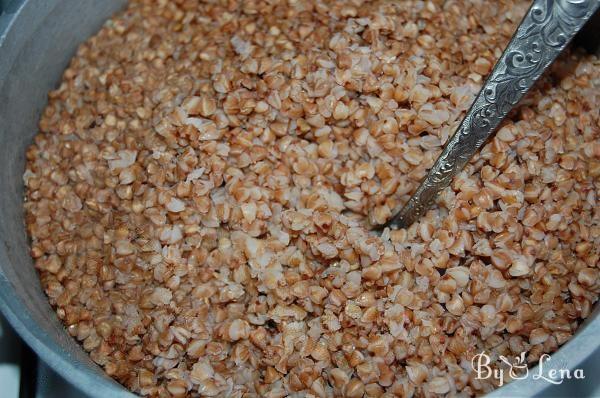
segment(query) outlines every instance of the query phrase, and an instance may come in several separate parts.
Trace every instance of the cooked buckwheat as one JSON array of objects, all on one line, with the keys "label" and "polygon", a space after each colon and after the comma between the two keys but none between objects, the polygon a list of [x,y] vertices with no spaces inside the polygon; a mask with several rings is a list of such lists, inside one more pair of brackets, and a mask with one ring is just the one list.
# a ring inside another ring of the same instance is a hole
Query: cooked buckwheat
[{"label": "cooked buckwheat", "polygon": [[370,225],[384,223],[410,196],[458,124],[529,4],[522,0],[372,1],[254,1],[135,0],[80,47],[41,116],[40,131],[27,153],[25,210],[33,258],[48,297],[67,330],[101,367],[136,394],[156,396],[289,397],[378,397],[482,394],[496,387],[495,380],[476,380],[469,360],[480,351],[512,357],[526,351],[529,364],[568,341],[598,298],[600,246],[600,60],[580,53],[565,54],[444,193],[423,219],[406,230],[370,232]]}]

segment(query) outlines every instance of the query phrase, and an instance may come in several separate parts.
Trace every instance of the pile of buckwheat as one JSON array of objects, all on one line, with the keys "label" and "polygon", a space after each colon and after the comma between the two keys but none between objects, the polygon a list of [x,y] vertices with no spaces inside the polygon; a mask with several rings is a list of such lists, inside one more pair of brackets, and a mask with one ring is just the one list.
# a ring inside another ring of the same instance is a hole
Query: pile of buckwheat
[{"label": "pile of buckwheat", "polygon": [[477,380],[470,359],[478,352],[513,357],[525,351],[529,364],[568,341],[598,298],[600,245],[600,60],[575,52],[564,57],[443,194],[436,208],[407,230],[370,232],[370,225],[385,223],[393,209],[408,199],[453,132],[528,6],[528,1],[439,0],[435,1],[245,1],[138,0],[105,24],[100,32],[80,47],[43,114],[35,141],[27,153],[25,210],[31,248],[46,293],[68,331],[107,373],[138,394],[155,396],[290,397],[378,397],[482,394],[496,387],[495,380]]}]

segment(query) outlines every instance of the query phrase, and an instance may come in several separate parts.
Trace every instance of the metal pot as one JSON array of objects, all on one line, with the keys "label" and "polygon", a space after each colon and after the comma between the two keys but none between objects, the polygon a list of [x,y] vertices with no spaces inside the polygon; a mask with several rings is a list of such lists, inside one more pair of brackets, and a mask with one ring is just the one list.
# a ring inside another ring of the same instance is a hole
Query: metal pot
[{"label": "metal pot", "polygon": [[[25,152],[36,132],[40,114],[47,101],[47,93],[56,86],[78,44],[96,32],[107,18],[124,6],[126,0],[0,0],[0,10],[5,9],[0,18],[0,184],[1,189],[0,224],[0,303],[2,311],[16,330],[43,360],[74,385],[93,397],[124,397],[132,395],[103,372],[68,334],[57,318],[40,286],[39,279],[29,254],[28,241],[24,226],[22,205]],[[584,362],[589,366],[586,382],[594,383],[593,374],[598,368],[600,360],[585,360],[598,356],[600,340],[595,333],[600,329],[600,320],[597,309],[579,330],[574,338],[553,355],[545,367],[574,369]],[[545,380],[529,378],[508,384],[489,396],[524,396],[574,394],[574,390],[564,391]]]}]

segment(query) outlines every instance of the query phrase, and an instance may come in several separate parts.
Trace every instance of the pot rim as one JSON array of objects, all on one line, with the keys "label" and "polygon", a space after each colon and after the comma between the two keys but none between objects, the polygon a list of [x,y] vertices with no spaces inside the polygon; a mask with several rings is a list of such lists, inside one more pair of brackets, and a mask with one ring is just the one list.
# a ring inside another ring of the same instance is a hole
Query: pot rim
[{"label": "pot rim", "polygon": [[[97,398],[112,397],[127,398],[135,396],[113,379],[96,374],[53,341],[39,328],[24,304],[22,299],[17,293],[12,283],[5,275],[2,264],[8,264],[10,260],[9,253],[11,249],[0,235],[0,309],[9,323],[17,333],[46,364],[71,384],[89,396]],[[59,5],[56,1],[34,0],[14,0],[7,3],[8,8],[0,16],[0,88],[5,87],[5,83],[13,66],[13,60],[19,56],[23,45],[29,38],[22,34],[23,26],[32,31],[45,22],[50,13]],[[72,339],[64,329],[65,337]],[[21,18],[24,22],[18,23]]]}]

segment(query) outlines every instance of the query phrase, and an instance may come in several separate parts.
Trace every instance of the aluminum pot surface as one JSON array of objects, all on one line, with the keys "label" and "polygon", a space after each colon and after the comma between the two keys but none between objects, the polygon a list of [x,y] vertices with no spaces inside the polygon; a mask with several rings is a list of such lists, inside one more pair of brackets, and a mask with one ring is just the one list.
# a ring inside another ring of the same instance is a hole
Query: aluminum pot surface
[{"label": "aluminum pot surface", "polygon": [[[25,230],[22,205],[25,152],[36,132],[40,114],[47,101],[47,93],[59,83],[61,75],[79,44],[98,30],[106,19],[125,6],[125,0],[0,0],[0,9],[5,8],[0,16],[0,188],[0,303],[2,311],[15,329],[42,359],[76,387],[94,397],[126,397],[133,396],[103,372],[67,333],[50,306],[41,288],[39,279],[29,254],[28,239]],[[574,369],[589,358],[597,357],[600,340],[597,334],[600,326],[597,307],[594,312],[571,340],[552,356],[546,367]],[[543,380],[530,377],[509,384],[493,392],[490,397],[568,395],[575,393]],[[593,374],[587,374],[587,382],[594,383]],[[538,373],[535,368],[529,373]]]}]

